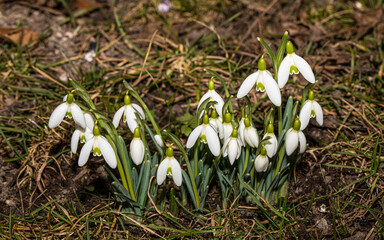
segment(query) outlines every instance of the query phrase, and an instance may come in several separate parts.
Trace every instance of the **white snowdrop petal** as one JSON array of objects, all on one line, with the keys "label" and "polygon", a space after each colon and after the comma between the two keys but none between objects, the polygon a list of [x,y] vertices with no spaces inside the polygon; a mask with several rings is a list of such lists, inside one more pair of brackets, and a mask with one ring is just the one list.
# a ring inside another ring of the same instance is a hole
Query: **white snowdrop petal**
[{"label": "white snowdrop petal", "polygon": [[156,142],[160,147],[164,147],[164,143],[162,137],[160,135],[156,134],[154,137],[154,138]]},{"label": "white snowdrop petal", "polygon": [[233,164],[236,159],[238,149],[237,148],[237,143],[236,139],[231,138],[231,139],[228,144],[228,157],[231,165],[233,165]]},{"label": "white snowdrop petal", "polygon": [[192,148],[195,144],[201,133],[203,128],[203,125],[200,125],[194,129],[190,134],[187,141],[186,146],[188,148]]},{"label": "white snowdrop petal", "polygon": [[244,119],[242,119],[239,125],[238,132],[240,140],[242,145],[245,146],[245,137],[244,139],[245,133],[245,128]]},{"label": "white snowdrop petal", "polygon": [[86,127],[86,125],[83,111],[81,109],[77,104],[73,103],[69,105],[70,111],[72,114],[73,120],[74,120],[76,124],[85,129]]},{"label": "white snowdrop petal", "polygon": [[256,171],[259,172],[265,172],[267,170],[269,161],[267,156],[259,155],[258,155],[255,160],[254,162],[255,168]]},{"label": "white snowdrop petal", "polygon": [[289,157],[294,151],[295,151],[298,146],[299,140],[298,132],[294,131],[291,127],[291,129],[289,129],[286,135],[285,145],[286,149],[286,152]]},{"label": "white snowdrop petal", "polygon": [[281,104],[281,96],[280,89],[278,85],[274,79],[264,71],[263,70],[264,79],[263,83],[268,96],[273,104],[277,106],[280,106]]},{"label": "white snowdrop petal", "polygon": [[67,100],[68,94],[63,97],[63,102],[66,102]]},{"label": "white snowdrop petal", "polygon": [[224,141],[230,137],[232,133],[233,129],[233,127],[231,123],[224,123],[223,126],[223,139]]},{"label": "white snowdrop petal", "polygon": [[120,108],[119,109],[115,114],[113,118],[113,121],[112,121],[115,128],[117,128],[122,117],[125,109],[125,106],[124,106]]},{"label": "white snowdrop petal", "polygon": [[160,164],[158,167],[157,174],[157,184],[160,185],[163,183],[166,178],[167,170],[170,164],[168,158],[165,158]]},{"label": "white snowdrop petal", "polygon": [[138,138],[133,138],[130,145],[130,151],[131,157],[133,161],[136,165],[140,165],[142,163],[144,156],[144,146],[142,140]]},{"label": "white snowdrop petal", "polygon": [[129,128],[132,133],[134,133],[134,131],[138,124],[136,118],[135,111],[132,106],[126,106],[125,108],[125,112],[124,112],[126,117],[126,121]]},{"label": "white snowdrop petal", "polygon": [[307,126],[309,124],[310,118],[311,113],[312,105],[311,101],[307,100],[304,103],[299,115],[299,119],[301,123],[300,128],[300,130],[304,130]]},{"label": "white snowdrop petal", "polygon": [[93,129],[94,127],[94,120],[91,114],[87,112],[85,114],[84,112],[84,117],[86,125],[86,128]]},{"label": "white snowdrop petal", "polygon": [[92,138],[94,137],[93,132],[92,130],[87,127],[85,131],[84,135],[86,139],[86,141],[88,141]]},{"label": "white snowdrop petal", "polygon": [[245,141],[252,147],[258,147],[259,143],[259,138],[256,129],[252,127],[250,127],[245,130],[246,131],[244,137],[245,135]]},{"label": "white snowdrop petal", "polygon": [[304,78],[311,83],[315,83],[315,79],[314,74],[308,62],[301,57],[294,53],[292,55],[294,63],[297,68]]},{"label": "white snowdrop petal", "polygon": [[[198,110],[200,106],[207,98],[212,97],[210,95],[210,91],[209,91],[203,95],[200,99],[199,103],[198,104],[197,110]],[[202,113],[204,112],[203,110]]]},{"label": "white snowdrop petal", "polygon": [[315,101],[313,101],[313,107],[315,112],[316,120],[317,121],[319,125],[323,125],[323,112],[321,106]]},{"label": "white snowdrop petal", "polygon": [[217,102],[217,104],[215,104],[215,108],[218,115],[221,117],[223,116],[222,112],[223,104],[224,106],[224,101],[221,97],[216,91],[212,90],[209,92],[211,92],[211,96],[212,100]]},{"label": "white snowdrop petal", "polygon": [[231,139],[232,138],[228,138],[224,143],[222,149],[223,158],[224,156],[225,158],[228,154],[228,145]]},{"label": "white snowdrop petal", "polygon": [[306,138],[302,131],[299,131],[298,136],[299,136],[300,148],[300,153],[304,153],[306,148]]},{"label": "white snowdrop petal", "polygon": [[220,153],[220,141],[217,135],[217,134],[213,128],[209,126],[207,126],[206,129],[206,136],[208,144],[208,146],[214,156],[218,156]]},{"label": "white snowdrop petal", "polygon": [[142,107],[134,103],[131,104],[134,110],[138,113],[141,118],[142,119],[144,120],[145,119],[145,115],[143,109],[141,108]]},{"label": "white snowdrop petal", "polygon": [[237,94],[237,98],[241,98],[247,95],[254,86],[255,85],[257,80],[259,76],[259,71],[258,71],[254,73],[253,73],[246,78],[243,82]]},{"label": "white snowdrop petal", "polygon": [[273,134],[267,134],[262,138],[264,139],[268,136],[270,136],[270,139],[266,142],[264,146],[266,149],[268,157],[271,158],[276,154],[277,148],[277,139],[275,135]]},{"label": "white snowdrop petal", "polygon": [[99,136],[97,140],[99,145],[100,150],[104,158],[107,163],[112,169],[116,168],[117,164],[117,160],[116,155],[111,145],[105,137],[101,136]]},{"label": "white snowdrop petal", "polygon": [[173,180],[177,186],[181,186],[182,182],[182,171],[179,163],[175,158],[171,158],[170,163],[172,172],[172,176]]},{"label": "white snowdrop petal", "polygon": [[96,138],[93,138],[91,139],[85,143],[81,150],[78,162],[79,167],[80,167],[84,166],[87,162],[89,158],[89,156],[92,150],[95,139]]},{"label": "white snowdrop petal", "polygon": [[77,129],[76,129],[73,134],[71,138],[71,151],[75,154],[77,150],[79,139],[80,141],[80,137],[81,131]]},{"label": "white snowdrop petal", "polygon": [[287,82],[288,80],[290,71],[291,63],[290,55],[288,54],[282,61],[279,67],[278,74],[278,84],[280,88],[283,88]]},{"label": "white snowdrop petal", "polygon": [[56,127],[61,123],[65,116],[68,109],[68,104],[66,103],[60,103],[62,104],[58,105],[52,113],[50,118],[49,121],[48,125],[51,129]]}]

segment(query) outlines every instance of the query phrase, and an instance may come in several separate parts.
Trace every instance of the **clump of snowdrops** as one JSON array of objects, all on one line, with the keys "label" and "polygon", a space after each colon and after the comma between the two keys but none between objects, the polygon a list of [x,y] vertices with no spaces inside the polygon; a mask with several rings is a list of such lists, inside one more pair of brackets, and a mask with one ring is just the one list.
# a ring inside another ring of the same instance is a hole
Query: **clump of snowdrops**
[{"label": "clump of snowdrops", "polygon": [[[53,111],[48,124],[51,129],[57,127],[65,117],[73,119],[75,126],[71,141],[71,151],[78,156],[78,164],[81,168],[86,164],[91,154],[103,157],[110,168],[118,170],[118,177],[106,167],[113,181],[116,199],[124,204],[124,210],[141,216],[150,203],[163,210],[167,209],[177,216],[179,206],[189,204],[196,209],[203,209],[211,185],[215,182],[219,184],[224,205],[228,205],[228,199],[234,200],[243,197],[259,204],[260,197],[269,202],[285,196],[289,178],[293,169],[306,149],[306,138],[302,131],[308,126],[310,118],[315,117],[318,124],[322,125],[323,113],[312,89],[315,83],[315,77],[309,64],[301,57],[296,54],[292,43],[288,41],[286,32],[275,55],[271,49],[262,39],[258,39],[267,51],[258,60],[258,69],[245,79],[237,93],[237,99],[244,99],[244,105],[236,111],[231,104],[235,97],[230,95],[224,80],[217,72],[207,69],[212,77],[208,84],[208,92],[203,95],[198,104],[196,115],[197,126],[190,132],[185,147],[178,137],[166,130],[160,130],[152,114],[137,92],[124,80],[126,90],[122,95],[122,105],[111,119],[97,109],[86,90],[74,80],[69,81],[75,89],[64,97],[62,103]],[[264,118],[264,125],[256,127],[253,121],[254,114],[260,115],[247,95],[254,87],[259,92],[265,92],[271,103],[270,109]],[[292,74],[301,74],[308,82],[299,101],[294,101],[291,95],[284,104],[281,92]],[[122,124],[127,124],[131,137],[126,141],[116,130]],[[225,92],[225,99],[215,91],[215,81],[223,85]],[[272,62],[273,74],[269,71],[265,60],[266,54]],[[174,150],[181,152],[180,157],[175,157]],[[132,103],[132,97],[140,104]],[[79,142],[82,146],[79,151]]]}]

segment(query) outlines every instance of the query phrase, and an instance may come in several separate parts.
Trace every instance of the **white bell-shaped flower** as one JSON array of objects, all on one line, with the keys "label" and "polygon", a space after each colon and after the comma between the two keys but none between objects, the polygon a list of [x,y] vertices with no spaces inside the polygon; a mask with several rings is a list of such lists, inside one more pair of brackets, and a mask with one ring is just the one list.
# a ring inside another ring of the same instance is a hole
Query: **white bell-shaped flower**
[{"label": "white bell-shaped flower", "polygon": [[258,173],[267,171],[269,163],[269,159],[267,155],[267,151],[264,145],[260,153],[256,158],[254,162],[255,169]]},{"label": "white bell-shaped flower", "polygon": [[200,125],[193,130],[190,134],[187,141],[186,146],[188,148],[192,148],[195,144],[198,138],[200,137],[201,141],[208,144],[208,146],[211,152],[214,156],[218,156],[220,153],[220,141],[216,131],[209,123],[209,118],[206,112],[205,111],[203,118],[203,124]]},{"label": "white bell-shaped flower", "polygon": [[77,126],[76,129],[73,134],[71,140],[71,151],[74,153],[78,152],[77,151],[78,143],[80,139],[80,143],[84,143],[88,140],[93,136],[92,131],[92,130],[94,126],[94,120],[92,116],[89,112],[85,112],[87,113],[84,113],[85,123],[86,121],[86,127],[85,129],[80,127],[81,126]]},{"label": "white bell-shaped flower", "polygon": [[290,156],[296,149],[300,144],[300,147],[299,152],[303,154],[306,148],[306,138],[302,131],[300,130],[300,126],[301,124],[299,119],[296,119],[294,123],[293,128],[290,128],[287,132],[285,142],[285,146],[287,155]]},{"label": "white bell-shaped flower", "polygon": [[296,54],[295,54],[292,42],[288,41],[286,47],[287,54],[280,64],[278,72],[278,84],[280,88],[283,88],[287,82],[289,77],[289,75],[301,73],[306,80],[311,83],[315,83],[315,79],[314,74],[309,64],[301,57]]},{"label": "white bell-shaped flower", "polygon": [[105,137],[100,135],[100,130],[96,123],[93,129],[93,136],[88,140],[87,140],[85,144],[81,150],[78,162],[78,165],[81,167],[85,165],[89,158],[89,156],[92,150],[94,156],[103,156],[108,165],[112,168],[116,168],[117,164],[117,159],[114,151],[111,145]]},{"label": "white bell-shaped flower", "polygon": [[236,128],[234,128],[232,133],[230,137],[224,142],[223,147],[223,157],[229,156],[228,157],[231,165],[233,165],[234,161],[240,157],[242,144],[239,138],[238,137],[238,132]]},{"label": "white bell-shaped flower", "polygon": [[[259,137],[256,128],[252,126],[248,117],[245,117],[243,123],[244,121],[244,130],[243,128],[242,132],[243,133],[239,132],[240,137],[242,134],[244,141],[244,147],[246,143],[247,144],[251,147],[256,148],[257,148],[259,144]],[[240,128],[239,129],[240,131]]]},{"label": "white bell-shaped flower", "polygon": [[125,105],[118,110],[115,114],[113,118],[113,125],[117,128],[119,124],[121,118],[123,117],[123,121],[126,122],[131,132],[134,133],[134,131],[138,124],[137,121],[136,117],[135,112],[143,119],[145,119],[145,115],[143,110],[139,105],[132,103],[128,93],[127,93],[124,98],[124,103]]},{"label": "white bell-shaped flower", "polygon": [[307,126],[309,122],[310,118],[312,118],[316,117],[316,120],[319,125],[323,125],[323,112],[321,107],[318,102],[317,103],[314,99],[314,95],[313,91],[310,91],[308,95],[308,100],[305,101],[301,110],[300,113],[299,117],[301,124],[300,130],[304,130]]},{"label": "white bell-shaped flower", "polygon": [[217,116],[217,113],[215,109],[214,108],[211,114],[211,117],[209,119],[209,124],[215,129],[218,134],[222,133],[223,130],[222,119],[220,116]]},{"label": "white bell-shaped flower", "polygon": [[[243,117],[244,113],[242,113],[242,117],[239,123],[238,132],[239,138],[242,144],[242,146],[246,146],[246,144],[244,138],[244,132],[245,126],[244,122],[245,118]],[[244,111],[243,109],[242,111]]]},{"label": "white bell-shaped flower", "polygon": [[134,137],[130,145],[130,153],[132,160],[136,165],[140,165],[142,162],[144,158],[145,151],[145,147],[143,142],[140,137],[140,131],[139,127],[136,127],[134,131]]},{"label": "white bell-shaped flower", "polygon": [[174,157],[173,153],[173,149],[169,146],[166,151],[166,157],[160,164],[157,171],[157,181],[158,185],[161,185],[165,180],[167,175],[172,177],[174,182],[177,186],[181,186],[182,182],[182,171],[181,167],[179,163]]},{"label": "white bell-shaped flower", "polygon": [[52,113],[48,124],[49,128],[53,128],[58,127],[66,115],[69,118],[73,118],[76,124],[85,129],[86,125],[83,112],[81,109],[75,102],[73,93],[72,92],[70,93],[64,97],[63,102],[58,106],[55,109]]},{"label": "white bell-shaped flower", "polygon": [[164,147],[164,143],[162,138],[161,135],[156,134],[154,137],[154,138],[156,142],[160,147]]},{"label": "white bell-shaped flower", "polygon": [[277,83],[273,78],[271,73],[266,69],[266,65],[265,61],[263,57],[261,57],[258,62],[258,68],[259,70],[252,74],[247,77],[242,84],[237,94],[237,98],[241,98],[248,94],[251,89],[256,85],[256,90],[262,92],[266,91],[269,98],[274,105],[279,106],[281,105],[281,95],[279,87]]},{"label": "white bell-shaped flower", "polygon": [[222,125],[222,132],[219,133],[220,137],[224,143],[231,135],[233,130],[233,129],[231,113],[227,112],[224,117],[224,121]]},{"label": "white bell-shaped flower", "polygon": [[[214,107],[216,110],[216,111],[220,117],[223,117],[222,110],[224,103],[224,101],[219,94],[215,91],[213,77],[212,77],[209,82],[208,85],[208,92],[203,95],[199,101],[197,109],[199,109],[200,106],[206,99],[210,98],[210,101],[214,101],[218,102],[214,105]],[[203,115],[203,112],[202,113]]]},{"label": "white bell-shaped flower", "polygon": [[278,142],[277,144],[277,139],[274,133],[274,128],[271,122],[270,122],[267,128],[267,132],[264,136],[263,139],[265,139],[268,137],[270,137],[269,141],[268,139],[264,146],[266,149],[268,157],[271,158],[276,154],[277,150]]}]

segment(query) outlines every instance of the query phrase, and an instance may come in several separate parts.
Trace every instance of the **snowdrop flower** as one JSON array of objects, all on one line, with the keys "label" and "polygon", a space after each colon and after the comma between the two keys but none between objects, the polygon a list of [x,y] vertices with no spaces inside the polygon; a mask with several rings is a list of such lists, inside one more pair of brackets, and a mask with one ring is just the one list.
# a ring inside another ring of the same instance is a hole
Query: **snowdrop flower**
[{"label": "snowdrop flower", "polygon": [[268,169],[269,161],[267,154],[267,151],[264,145],[260,153],[256,158],[254,162],[255,169],[258,173],[263,172],[264,172]]},{"label": "snowdrop flower", "polygon": [[93,129],[93,136],[91,136],[89,140],[87,140],[80,153],[78,164],[81,167],[85,165],[88,160],[91,151],[92,151],[94,156],[100,156],[102,155],[109,166],[114,169],[117,165],[117,159],[114,151],[111,145],[105,137],[100,135],[100,130],[96,123]]},{"label": "snowdrop flower", "polygon": [[231,114],[228,112],[227,112],[224,117],[224,121],[222,125],[222,129],[223,129],[221,133],[220,132],[220,137],[224,142],[231,136],[233,129],[233,127],[231,119]]},{"label": "snowdrop flower", "polygon": [[220,141],[216,131],[209,123],[209,118],[206,112],[204,112],[203,120],[203,124],[200,125],[193,130],[189,136],[186,145],[187,148],[192,148],[195,144],[198,138],[200,137],[201,141],[205,142],[203,143],[208,143],[208,146],[211,152],[214,156],[218,156],[220,153]]},{"label": "snowdrop flower", "polygon": [[166,151],[166,157],[160,164],[157,171],[157,181],[158,185],[162,184],[166,178],[166,176],[170,176],[174,179],[173,180],[177,186],[181,186],[182,182],[182,172],[181,167],[179,163],[174,157],[173,153],[173,149],[169,146]]},{"label": "snowdrop flower", "polygon": [[76,124],[83,128],[87,127],[86,126],[83,112],[80,107],[76,104],[74,102],[74,96],[72,92],[70,93],[64,97],[63,102],[53,111],[48,124],[49,128],[54,128],[58,126],[61,123],[65,116],[69,118],[73,118]]},{"label": "snowdrop flower", "polygon": [[211,114],[211,116],[209,120],[209,124],[216,130],[216,132],[220,134],[223,130],[222,122],[222,118],[217,116],[217,113],[215,109],[214,108]]},{"label": "snowdrop flower", "polygon": [[239,138],[238,137],[238,132],[236,128],[234,128],[230,138],[229,138],[224,142],[223,147],[223,157],[224,157],[228,156],[229,162],[230,160],[230,164],[233,165],[234,161],[240,157],[242,144]]},{"label": "snowdrop flower", "polygon": [[323,125],[323,112],[321,107],[318,102],[314,101],[314,94],[312,90],[311,90],[308,95],[308,100],[305,101],[301,110],[300,113],[299,117],[301,124],[300,130],[304,130],[307,126],[309,122],[310,118],[312,118],[316,117],[316,120],[319,125]]},{"label": "snowdrop flower", "polygon": [[134,131],[134,137],[130,145],[130,153],[132,160],[136,165],[140,165],[142,162],[144,158],[145,149],[144,144],[140,137],[140,131],[139,127],[136,127]]},{"label": "snowdrop flower", "polygon": [[248,94],[251,89],[256,85],[256,90],[262,92],[266,91],[269,98],[274,105],[279,106],[281,105],[281,95],[279,87],[275,80],[273,79],[272,75],[266,68],[266,63],[263,57],[261,57],[258,62],[258,68],[259,70],[252,74],[247,77],[242,84],[237,94],[237,98],[241,98]]},{"label": "snowdrop flower", "polygon": [[243,117],[244,113],[244,109],[242,109],[242,117],[240,121],[238,131],[240,140],[242,144],[242,146],[246,146],[246,145],[244,138],[244,134],[245,124],[244,122],[245,118]]},{"label": "snowdrop flower", "polygon": [[285,58],[283,59],[279,67],[278,74],[278,84],[280,88],[284,87],[288,80],[289,75],[301,73],[306,80],[311,83],[315,83],[315,79],[314,74],[309,64],[301,57],[295,54],[292,42],[288,40],[286,47],[287,54]]},{"label": "snowdrop flower", "polygon": [[298,146],[299,144],[300,146],[299,152],[302,153],[305,151],[306,147],[306,140],[305,136],[301,130],[300,131],[300,126],[301,124],[299,119],[296,119],[294,123],[293,128],[291,128],[287,131],[285,143],[286,152],[289,157],[294,151],[295,151]]},{"label": "snowdrop flower", "polygon": [[117,128],[119,124],[121,118],[123,115],[123,121],[126,122],[131,132],[134,133],[134,131],[137,126],[137,121],[136,117],[135,112],[143,119],[145,119],[145,115],[142,108],[139,105],[132,103],[128,93],[127,93],[124,98],[124,102],[125,106],[121,107],[115,114],[113,120],[113,125]]},{"label": "snowdrop flower", "polygon": [[[257,148],[259,144],[259,137],[256,128],[255,128],[252,126],[248,117],[246,117],[243,122],[244,126],[242,132],[239,132],[242,137],[244,142],[244,147],[246,143],[247,144],[251,147],[256,148]],[[240,131],[240,126],[239,129]]]},{"label": "snowdrop flower", "polygon": [[169,11],[171,7],[171,4],[169,0],[163,0],[158,6],[158,8],[157,8],[160,13],[165,13]]},{"label": "snowdrop flower", "polygon": [[224,101],[219,94],[215,91],[213,77],[212,77],[209,82],[208,85],[208,92],[203,95],[199,102],[197,109],[199,109],[200,105],[208,98],[212,99],[209,101],[214,101],[218,102],[214,105],[214,107],[221,118],[222,116],[222,110],[224,103]]},{"label": "snowdrop flower", "polygon": [[80,143],[84,143],[92,137],[92,130],[94,126],[94,120],[91,114],[87,112],[83,114],[85,115],[84,116],[86,125],[86,128],[85,129],[78,126],[74,132],[71,139],[71,151],[75,154],[77,151],[78,143],[80,139]]},{"label": "snowdrop flower", "polygon": [[267,152],[268,157],[271,158],[276,154],[277,150],[277,139],[274,133],[274,128],[271,122],[270,122],[267,128],[267,132],[264,136],[263,139],[270,137],[269,141],[268,139],[264,146]]},{"label": "snowdrop flower", "polygon": [[164,147],[164,143],[162,138],[161,135],[156,134],[154,137],[154,138],[156,142],[161,148]]}]

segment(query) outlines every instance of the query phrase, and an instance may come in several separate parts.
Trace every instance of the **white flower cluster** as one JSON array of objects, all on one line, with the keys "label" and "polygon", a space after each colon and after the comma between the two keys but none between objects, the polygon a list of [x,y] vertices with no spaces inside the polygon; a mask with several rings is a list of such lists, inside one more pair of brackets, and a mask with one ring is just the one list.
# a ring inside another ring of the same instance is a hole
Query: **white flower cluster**
[{"label": "white flower cluster", "polygon": [[[234,123],[233,116],[228,112],[224,113],[225,109],[223,109],[224,101],[215,90],[212,78],[208,85],[208,91],[200,100],[198,107],[208,98],[212,101],[216,102],[210,117],[204,112],[203,119],[203,123],[194,129],[189,136],[187,142],[187,148],[192,148],[198,140],[208,144],[209,149],[214,156],[219,156],[221,152],[223,157],[227,157],[231,165],[238,159],[241,153],[241,148],[248,146],[255,148],[261,147],[259,155],[255,158],[254,163],[257,172],[263,172],[267,171],[269,164],[269,159],[276,155],[278,148],[278,142],[274,131],[274,127],[272,121],[268,125],[260,147],[259,134],[247,116],[243,116],[238,125]],[[241,98],[247,95],[254,86],[256,90],[262,92],[266,91],[268,97],[275,106],[281,107],[281,96],[280,89],[284,87],[288,80],[289,75],[301,73],[306,80],[311,83],[315,83],[315,77],[309,64],[301,57],[294,53],[293,45],[289,40],[286,47],[287,54],[281,63],[277,73],[277,82],[266,68],[266,63],[263,56],[258,60],[258,70],[247,77],[242,84],[237,94],[237,98]],[[299,146],[299,152],[302,153],[306,150],[306,139],[302,131],[306,128],[311,117],[316,117],[317,122],[322,126],[323,120],[323,113],[321,107],[314,99],[314,94],[312,90],[308,93],[308,98],[303,105],[298,118],[293,122],[293,127],[288,130],[285,136],[285,145],[286,153],[289,157]],[[223,143],[222,148],[219,146]]]}]

